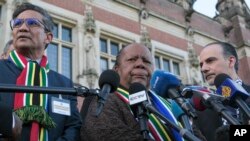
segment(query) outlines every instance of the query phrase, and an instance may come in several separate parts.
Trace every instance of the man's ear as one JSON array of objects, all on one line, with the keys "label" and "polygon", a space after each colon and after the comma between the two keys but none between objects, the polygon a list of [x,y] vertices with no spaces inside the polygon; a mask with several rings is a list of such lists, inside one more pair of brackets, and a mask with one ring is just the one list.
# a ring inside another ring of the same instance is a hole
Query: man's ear
[{"label": "man's ear", "polygon": [[118,67],[119,66],[115,65],[113,66],[113,70],[117,72],[118,71]]},{"label": "man's ear", "polygon": [[236,58],[234,56],[230,56],[229,59],[229,66],[230,68],[234,68],[234,67],[236,63]]},{"label": "man's ear", "polygon": [[51,42],[52,42],[53,36],[54,35],[50,32],[46,33],[46,38],[45,43],[48,44]]}]

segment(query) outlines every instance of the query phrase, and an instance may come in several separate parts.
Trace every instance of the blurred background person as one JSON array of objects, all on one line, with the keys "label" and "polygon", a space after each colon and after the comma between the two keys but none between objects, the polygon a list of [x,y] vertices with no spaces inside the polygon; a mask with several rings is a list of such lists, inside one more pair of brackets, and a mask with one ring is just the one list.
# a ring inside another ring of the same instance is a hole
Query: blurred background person
[{"label": "blurred background person", "polygon": [[2,52],[1,57],[0,59],[8,59],[9,55],[12,50],[14,50],[13,44],[13,40],[12,39],[8,41],[5,46],[3,50],[3,54]]}]

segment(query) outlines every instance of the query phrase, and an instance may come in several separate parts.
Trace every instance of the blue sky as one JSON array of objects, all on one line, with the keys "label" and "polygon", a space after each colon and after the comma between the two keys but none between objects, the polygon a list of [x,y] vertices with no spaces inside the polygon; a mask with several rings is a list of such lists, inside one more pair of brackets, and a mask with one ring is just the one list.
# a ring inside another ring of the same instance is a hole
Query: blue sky
[{"label": "blue sky", "polygon": [[[194,9],[199,12],[212,18],[215,16],[215,10],[216,12],[215,6],[218,0],[196,0],[195,4],[194,5]],[[248,7],[250,7],[250,0],[245,0],[246,4],[247,2]]]}]

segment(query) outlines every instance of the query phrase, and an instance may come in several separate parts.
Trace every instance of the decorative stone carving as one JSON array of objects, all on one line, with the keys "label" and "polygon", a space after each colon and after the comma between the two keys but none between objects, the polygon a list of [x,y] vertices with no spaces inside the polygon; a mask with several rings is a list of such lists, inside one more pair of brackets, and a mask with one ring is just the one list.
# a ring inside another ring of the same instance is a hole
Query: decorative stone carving
[{"label": "decorative stone carving", "polygon": [[86,41],[85,44],[86,58],[86,62],[87,66],[86,67],[87,69],[92,68],[94,67],[95,69],[96,59],[95,59],[97,55],[96,52],[96,50],[94,46],[93,38],[91,36],[87,36],[85,40]]},{"label": "decorative stone carving", "polygon": [[95,33],[96,31],[96,26],[93,14],[92,9],[90,6],[86,5],[85,16],[85,25],[84,23],[85,32]]},{"label": "decorative stone carving", "polygon": [[228,20],[223,17],[219,16],[216,15],[215,18],[215,20],[219,22],[222,26],[223,28],[225,38],[226,36],[227,38],[230,32],[233,28],[232,23]]},{"label": "decorative stone carving", "polygon": [[84,77],[85,75],[86,79],[86,80],[88,84],[89,88],[94,88],[95,86],[95,82],[97,81],[98,77],[98,75],[95,69],[86,69],[88,70],[84,70],[82,76]]},{"label": "decorative stone carving", "polygon": [[219,11],[221,15],[221,16],[225,17],[227,19],[232,19],[230,18],[236,15],[239,15],[244,16],[243,8],[242,3],[242,1],[240,0],[222,0],[220,4],[219,2],[219,6],[218,4],[219,7],[221,3],[222,6],[222,9],[221,7]]},{"label": "decorative stone carving", "polygon": [[183,7],[185,14],[184,12],[185,16],[185,20],[188,22],[190,22],[190,18],[191,18],[193,11],[194,13],[193,6],[196,0],[175,0],[175,2],[179,5]]},{"label": "decorative stone carving", "polygon": [[140,18],[141,19],[142,19],[146,20],[149,16],[149,15],[148,11],[144,8],[142,9],[141,9],[139,14]]},{"label": "decorative stone carving", "polygon": [[245,2],[243,5],[243,9],[245,14],[246,28],[249,28],[250,30],[250,10],[247,6]]},{"label": "decorative stone carving", "polygon": [[21,5],[22,3],[27,2],[29,1],[27,0],[14,0],[13,2],[15,6]]},{"label": "decorative stone carving", "polygon": [[86,60],[85,65],[86,63],[86,68],[84,72],[83,71],[83,75],[87,76],[87,81],[89,85],[90,86],[94,86],[95,83],[97,78],[98,78],[98,76],[97,72],[95,68],[96,68],[96,61],[97,61],[96,59],[97,55],[95,46],[94,45],[93,37],[89,35],[87,35],[85,39],[85,45],[84,45],[86,53]]},{"label": "decorative stone carving", "polygon": [[147,30],[145,26],[141,26],[141,34],[140,43],[144,44],[146,47],[151,48],[152,46],[151,39]]},{"label": "decorative stone carving", "polygon": [[233,27],[229,26],[232,25],[227,23],[229,22],[225,22],[226,20],[231,21],[231,18],[235,16],[236,15],[238,15],[244,18],[245,19],[245,23],[242,24],[245,24],[246,28],[250,28],[250,11],[244,0],[219,0],[217,4],[216,3],[216,8],[218,12],[218,15],[216,15],[215,19],[221,23],[222,23],[224,27],[225,35],[227,35]]},{"label": "decorative stone carving", "polygon": [[145,4],[147,4],[145,3],[149,0],[140,0],[140,3]]},{"label": "decorative stone carving", "polygon": [[193,47],[188,47],[189,65],[190,63],[190,73],[192,84],[197,85],[201,84],[202,80],[201,79],[201,74],[199,68],[199,64],[198,57]]},{"label": "decorative stone carving", "polygon": [[230,20],[233,16],[238,15],[243,16],[243,18],[246,14],[246,6],[243,5],[245,5],[244,0],[219,0],[217,4],[216,3],[216,8],[219,13],[219,16],[223,17],[228,20]]},{"label": "decorative stone carving", "polygon": [[189,62],[191,66],[191,67],[198,68],[199,66],[199,62],[198,57],[194,49],[190,44],[189,42],[188,52]]},{"label": "decorative stone carving", "polygon": [[196,0],[175,0],[176,3],[181,6],[186,10],[192,9],[193,5],[194,4]]},{"label": "decorative stone carving", "polygon": [[194,37],[193,39],[194,32],[193,28],[189,26],[186,31],[188,43],[188,48],[187,46],[188,54],[188,61],[190,65],[190,71],[191,81],[192,81],[191,83],[195,85],[201,84],[202,80],[201,79],[199,67],[199,62],[197,54],[194,48],[193,47]]},{"label": "decorative stone carving", "polygon": [[194,33],[193,28],[189,26],[186,31],[188,38],[187,37],[188,41],[188,46],[187,50],[188,48],[188,53],[189,61],[191,65],[191,67],[193,67],[198,68],[199,66],[199,61],[196,53],[193,47],[194,38],[193,37]]}]

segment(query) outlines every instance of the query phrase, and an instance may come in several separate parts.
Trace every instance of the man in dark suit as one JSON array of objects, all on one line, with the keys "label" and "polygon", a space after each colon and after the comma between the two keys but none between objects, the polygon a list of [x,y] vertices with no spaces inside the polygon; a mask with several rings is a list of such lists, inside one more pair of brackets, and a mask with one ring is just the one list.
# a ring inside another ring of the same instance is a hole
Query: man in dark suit
[{"label": "man in dark suit", "polygon": [[[223,42],[214,42],[209,44],[204,47],[200,54],[200,64],[201,70],[205,79],[209,85],[213,86],[214,84],[214,80],[217,75],[223,73],[229,75],[235,82],[240,84],[241,85],[249,92],[250,92],[250,87],[243,83],[241,79],[239,77],[237,73],[238,69],[238,57],[237,53],[235,49],[231,44]],[[215,141],[217,136],[217,140],[224,139],[222,140],[229,139],[226,137],[230,135],[227,133],[229,129],[226,125],[228,124],[224,121],[223,121],[219,114],[212,110],[208,109],[207,110],[200,112],[198,112],[198,120],[195,121],[195,123],[206,137],[208,141]],[[233,112],[232,112],[242,123],[246,123],[245,118],[240,118],[242,113],[238,114],[237,109],[235,109],[231,107],[231,108]],[[218,129],[217,133],[216,135],[216,133],[217,128]],[[225,126],[226,127],[221,127],[221,126]]]},{"label": "man in dark suit", "polygon": [[[53,36],[52,32],[53,30],[53,21],[49,14],[43,9],[37,6],[28,3],[24,3],[17,7],[12,16],[10,24],[12,30],[14,50],[10,53],[8,60],[0,60],[0,83],[27,86],[58,87],[73,87],[72,81],[56,72],[49,69],[47,58],[44,54],[45,49],[52,40]],[[79,113],[76,106],[77,104],[76,97],[69,95],[38,93],[22,93],[24,92],[9,93],[5,92],[0,94],[0,100],[13,108],[15,112],[23,122],[21,138],[22,141],[36,140],[45,141],[59,141],[63,140],[72,141],[76,141],[80,138],[79,133],[81,125],[81,121]]]}]

